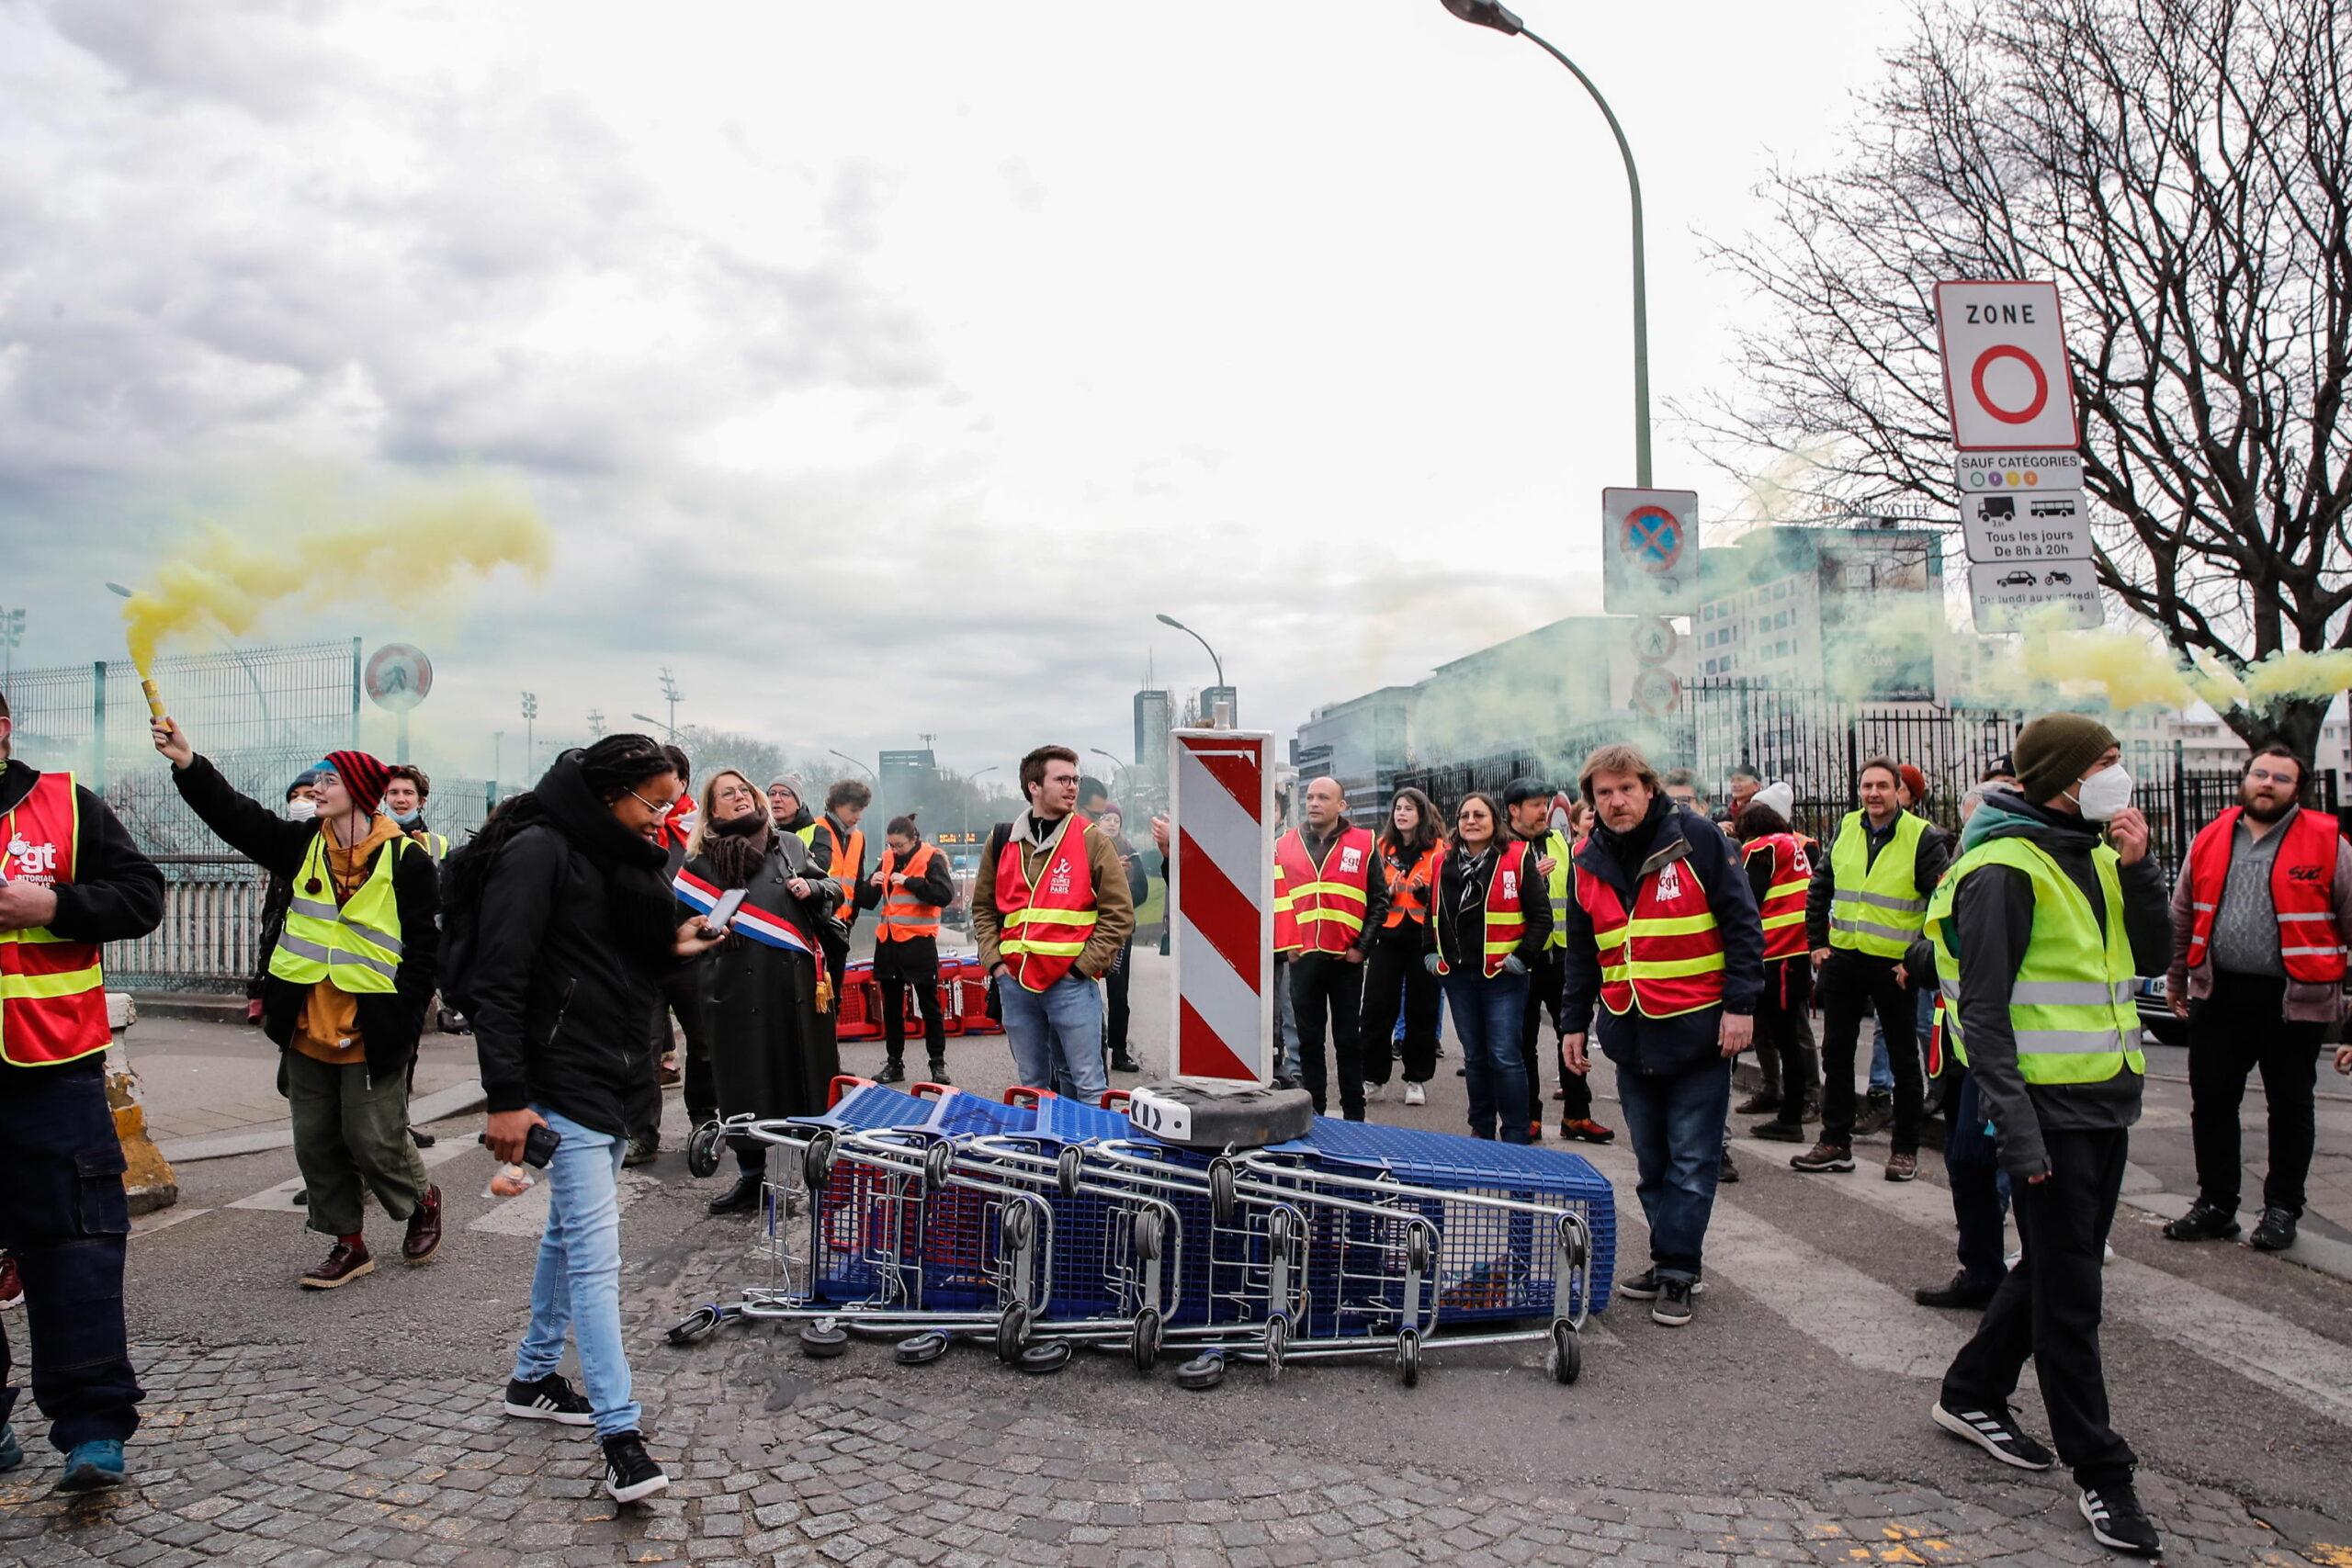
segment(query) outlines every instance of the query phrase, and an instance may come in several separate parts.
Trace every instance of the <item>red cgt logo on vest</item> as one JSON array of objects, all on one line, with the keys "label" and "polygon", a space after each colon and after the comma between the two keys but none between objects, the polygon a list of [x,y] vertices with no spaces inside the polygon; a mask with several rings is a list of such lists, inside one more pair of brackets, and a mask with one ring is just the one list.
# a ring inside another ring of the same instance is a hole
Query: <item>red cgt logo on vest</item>
[{"label": "red cgt logo on vest", "polygon": [[21,879],[45,884],[52,881],[58,864],[59,852],[54,842],[34,845],[18,834],[8,842],[5,856],[0,856],[0,874],[12,880]]}]

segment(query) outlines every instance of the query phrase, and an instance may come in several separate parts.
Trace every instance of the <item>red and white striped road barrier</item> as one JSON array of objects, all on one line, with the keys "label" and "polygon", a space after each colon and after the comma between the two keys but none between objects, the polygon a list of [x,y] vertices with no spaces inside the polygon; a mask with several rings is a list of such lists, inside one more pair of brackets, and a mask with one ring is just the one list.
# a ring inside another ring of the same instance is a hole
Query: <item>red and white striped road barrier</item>
[{"label": "red and white striped road barrier", "polygon": [[1174,1076],[1270,1083],[1274,1064],[1272,956],[1273,917],[1272,855],[1274,830],[1272,739],[1271,733],[1224,729],[1171,730],[1172,784],[1169,896],[1171,957],[1175,965]]}]

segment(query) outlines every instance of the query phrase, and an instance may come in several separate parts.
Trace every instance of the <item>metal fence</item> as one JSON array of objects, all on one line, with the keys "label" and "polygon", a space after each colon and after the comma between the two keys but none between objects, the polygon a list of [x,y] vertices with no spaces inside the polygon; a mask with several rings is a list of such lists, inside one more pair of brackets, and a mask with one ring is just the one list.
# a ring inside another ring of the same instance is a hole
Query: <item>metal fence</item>
[{"label": "metal fence", "polygon": [[241,993],[257,963],[266,877],[242,856],[213,854],[156,856],[167,880],[164,919],[154,932],[135,942],[109,944],[104,957],[109,987],[137,991],[178,990]]}]

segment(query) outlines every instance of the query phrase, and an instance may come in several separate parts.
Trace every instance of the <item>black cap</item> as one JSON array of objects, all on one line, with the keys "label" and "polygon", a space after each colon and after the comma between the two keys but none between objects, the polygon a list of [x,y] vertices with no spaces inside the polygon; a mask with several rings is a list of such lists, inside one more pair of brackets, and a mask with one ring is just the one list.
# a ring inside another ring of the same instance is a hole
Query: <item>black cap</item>
[{"label": "black cap", "polygon": [[1549,800],[1554,793],[1551,785],[1529,775],[1512,779],[1504,788],[1501,800],[1507,808],[1535,799]]}]

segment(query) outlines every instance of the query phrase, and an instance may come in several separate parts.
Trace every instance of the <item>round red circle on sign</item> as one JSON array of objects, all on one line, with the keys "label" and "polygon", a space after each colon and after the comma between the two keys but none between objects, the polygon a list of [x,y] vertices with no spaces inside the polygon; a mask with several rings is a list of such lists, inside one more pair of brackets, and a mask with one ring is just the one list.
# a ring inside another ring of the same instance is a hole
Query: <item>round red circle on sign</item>
[{"label": "round red circle on sign", "polygon": [[[2014,344],[1996,344],[1978,356],[1971,371],[1971,389],[1979,405],[1991,416],[2007,423],[2020,424],[2030,423],[2046,407],[2049,392],[2048,378],[2034,356]],[[2022,364],[2033,378],[2034,391],[2030,402],[2020,411],[2003,408],[1992,399],[1985,383],[1987,368],[2002,359],[2014,359]]]}]

